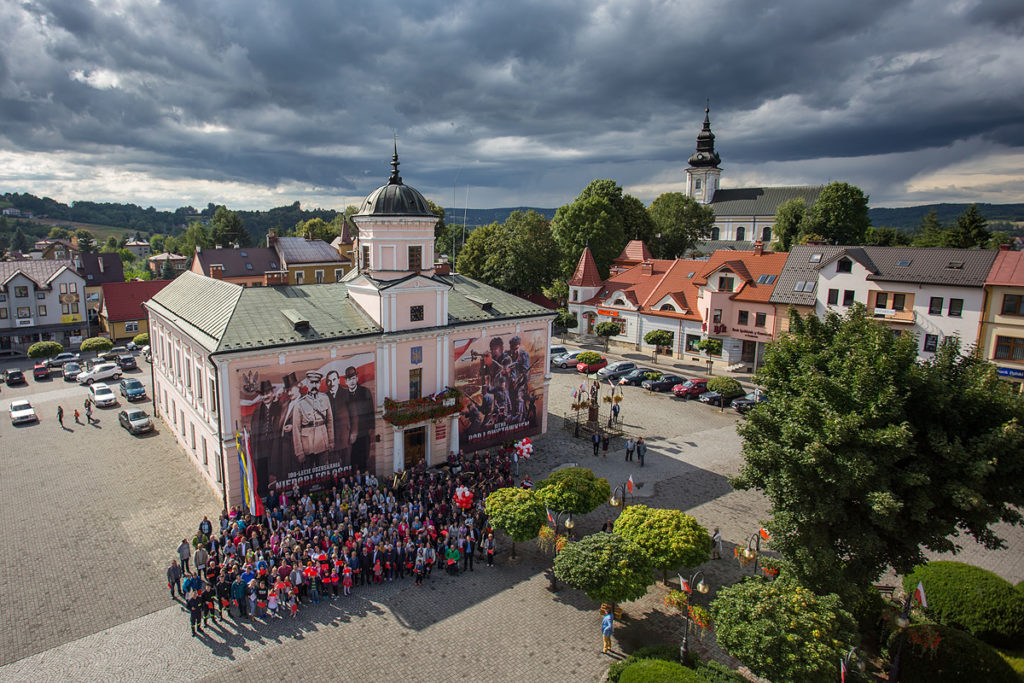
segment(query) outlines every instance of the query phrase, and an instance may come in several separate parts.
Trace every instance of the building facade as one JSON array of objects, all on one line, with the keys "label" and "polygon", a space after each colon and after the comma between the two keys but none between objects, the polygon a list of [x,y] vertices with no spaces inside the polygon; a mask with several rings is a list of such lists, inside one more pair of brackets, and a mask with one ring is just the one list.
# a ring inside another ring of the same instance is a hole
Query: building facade
[{"label": "building facade", "polygon": [[102,286],[103,294],[103,302],[99,315],[99,323],[100,331],[116,342],[129,341],[140,333],[148,333],[148,315],[144,307],[145,303],[172,281],[168,280],[152,280],[146,281],[136,280],[127,282],[107,283]]},{"label": "building facade", "polygon": [[551,311],[457,274],[434,271],[430,252],[436,220],[421,194],[401,181],[396,152],[390,181],[367,197],[355,218],[369,258],[365,268],[337,283],[249,287],[185,272],[148,302],[154,375],[154,407],[211,486],[222,493],[228,505],[242,499],[238,448],[251,455],[260,494],[298,485],[304,488],[326,486],[338,473],[360,469],[388,476],[422,462],[438,465],[453,451],[480,449],[546,430]]},{"label": "building facade", "polygon": [[66,260],[33,260],[25,261],[0,262],[0,351],[25,352],[31,344],[40,341],[57,341],[67,348],[76,347],[88,333],[86,314],[86,281],[75,271],[73,262]]},{"label": "building facade", "polygon": [[984,308],[978,340],[979,351],[982,357],[995,365],[1000,377],[1014,386],[1019,393],[1024,383],[1024,251],[999,250],[985,284]]}]

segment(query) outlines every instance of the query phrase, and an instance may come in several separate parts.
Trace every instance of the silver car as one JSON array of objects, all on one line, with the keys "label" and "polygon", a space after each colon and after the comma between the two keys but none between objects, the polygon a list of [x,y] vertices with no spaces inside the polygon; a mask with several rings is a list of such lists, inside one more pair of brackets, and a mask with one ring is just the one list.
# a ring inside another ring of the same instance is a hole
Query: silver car
[{"label": "silver car", "polygon": [[120,411],[118,417],[120,425],[132,434],[146,433],[153,429],[153,424],[150,418],[146,412],[137,408],[130,408],[125,410]]}]

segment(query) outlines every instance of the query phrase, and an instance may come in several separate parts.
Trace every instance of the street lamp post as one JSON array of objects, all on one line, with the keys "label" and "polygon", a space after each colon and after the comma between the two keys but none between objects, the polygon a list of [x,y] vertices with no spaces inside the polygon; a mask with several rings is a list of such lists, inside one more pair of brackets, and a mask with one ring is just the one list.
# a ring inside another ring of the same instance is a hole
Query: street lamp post
[{"label": "street lamp post", "polygon": [[866,669],[866,663],[863,657],[856,654],[859,647],[853,647],[846,655],[842,661],[840,675],[841,673],[841,683],[845,683],[845,672],[850,670],[851,664],[852,666],[855,658],[856,661],[855,667],[856,666],[859,672],[863,673]]},{"label": "street lamp post", "polygon": [[[694,589],[699,593],[706,594],[709,589],[707,584],[703,579],[703,571],[696,571],[691,577],[689,583],[687,584],[681,574],[677,574],[680,581],[680,590],[687,594]],[[684,615],[684,634],[680,648],[680,661],[685,666],[688,652],[688,636],[690,620],[689,613]],[[697,579],[698,577],[702,577],[698,583]],[[688,585],[690,590],[686,590]]]},{"label": "street lamp post", "polygon": [[[895,655],[891,663],[888,680],[895,682],[900,680],[900,661],[905,637],[901,634]],[[906,628],[910,622],[911,596],[907,595],[902,610],[896,620],[897,624],[901,630]]]},{"label": "street lamp post", "polygon": [[754,558],[753,571],[753,575],[756,575],[760,551],[760,542],[761,538],[760,533],[756,533],[747,539],[746,546],[742,552],[743,556],[749,559]]},{"label": "street lamp post", "polygon": [[622,485],[615,487],[612,492],[609,503],[612,507],[620,507],[620,515],[626,506],[626,498],[629,494],[628,489],[628,484],[622,484]]},{"label": "street lamp post", "polygon": [[565,511],[560,511],[555,516],[554,531],[557,536],[558,524],[563,519],[563,515],[565,516],[563,524],[567,532],[567,536],[569,540],[572,540],[571,534],[575,524],[571,512]]}]

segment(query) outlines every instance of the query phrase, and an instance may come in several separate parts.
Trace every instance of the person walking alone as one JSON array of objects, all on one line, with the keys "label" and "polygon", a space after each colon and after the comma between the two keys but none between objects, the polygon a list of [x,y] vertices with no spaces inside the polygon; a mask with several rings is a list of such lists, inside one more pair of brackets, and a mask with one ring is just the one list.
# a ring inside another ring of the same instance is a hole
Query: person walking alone
[{"label": "person walking alone", "polygon": [[74,417],[76,424],[81,424],[80,419],[80,414],[77,408],[74,411]]},{"label": "person walking alone", "polygon": [[166,571],[166,576],[171,598],[175,600],[175,589],[183,599],[184,595],[181,586],[182,571],[177,560],[172,560],[170,565]]},{"label": "person walking alone", "polygon": [[86,416],[88,424],[92,424],[92,406],[91,402],[88,402],[85,409]]},{"label": "person walking alone", "polygon": [[63,420],[64,414],[63,407],[59,405],[57,411],[57,417],[60,427],[64,428]]},{"label": "person walking alone", "polygon": [[719,527],[715,527],[711,537],[712,543],[711,559],[716,560],[721,558],[722,542],[722,536],[720,532]]},{"label": "person walking alone", "polygon": [[593,456],[594,454],[595,458],[598,454],[599,447],[601,443],[601,437],[599,431],[595,431],[592,437]]},{"label": "person walking alone", "polygon": [[609,437],[607,433],[605,433],[602,438],[602,457],[607,457],[610,441]]},{"label": "person walking alone", "polygon": [[644,441],[643,437],[640,437],[637,442],[636,447],[636,454],[640,467],[644,466],[647,449],[647,445]]},{"label": "person walking alone", "polygon": [[602,654],[607,654],[611,652],[612,646],[611,638],[613,631],[614,616],[612,610],[604,608],[600,611],[603,615],[601,631],[603,640],[603,647]]}]

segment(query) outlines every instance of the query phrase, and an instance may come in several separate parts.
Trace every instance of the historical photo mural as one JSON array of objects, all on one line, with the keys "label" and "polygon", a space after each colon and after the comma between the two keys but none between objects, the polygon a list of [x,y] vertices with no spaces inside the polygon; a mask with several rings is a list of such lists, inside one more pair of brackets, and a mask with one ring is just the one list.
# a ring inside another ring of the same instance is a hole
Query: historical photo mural
[{"label": "historical photo mural", "polygon": [[374,353],[366,353],[324,361],[303,361],[292,364],[239,368],[234,373],[232,395],[237,398],[241,420],[236,428],[248,438],[259,495],[290,488],[296,483],[304,489],[316,487],[341,471],[374,469],[375,399],[373,393],[375,370]]},{"label": "historical photo mural", "polygon": [[505,333],[496,332],[484,338],[468,338],[454,341],[454,382],[463,394],[463,407],[460,417],[460,444],[467,450],[474,450],[539,433],[542,423],[545,350],[546,330],[540,328],[516,333],[512,330]]}]

